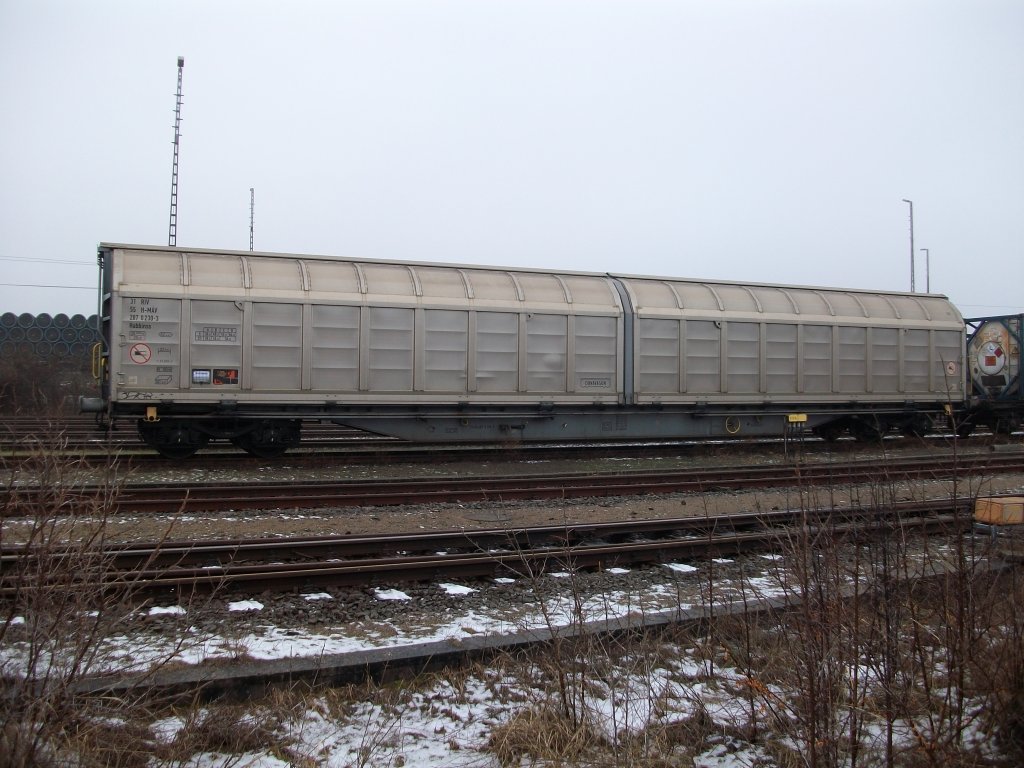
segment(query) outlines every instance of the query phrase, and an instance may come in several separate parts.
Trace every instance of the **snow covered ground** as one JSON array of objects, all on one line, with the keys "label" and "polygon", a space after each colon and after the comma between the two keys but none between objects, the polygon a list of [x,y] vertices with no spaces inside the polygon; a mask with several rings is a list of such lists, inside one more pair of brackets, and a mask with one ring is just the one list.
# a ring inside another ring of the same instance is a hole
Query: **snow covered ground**
[{"label": "snow covered ground", "polygon": [[[302,707],[271,715],[260,701],[234,727],[262,734],[253,748],[240,752],[195,751],[187,760],[173,763],[198,768],[313,766],[504,766],[510,759],[494,739],[515,726],[520,714],[567,707],[623,766],[648,734],[665,733],[686,723],[701,723],[700,751],[675,753],[699,768],[769,768],[780,764],[764,742],[749,743],[742,738],[756,719],[763,735],[765,722],[790,723],[794,692],[759,683],[755,691],[750,675],[729,658],[714,655],[695,637],[692,643],[665,643],[606,659],[571,657],[563,660],[567,671],[562,693],[553,693],[552,669],[534,659],[513,669],[504,663],[383,688],[374,695],[338,700],[330,691],[313,694]],[[730,601],[778,597],[790,592],[783,556],[770,554],[746,558],[741,567],[731,558],[715,558],[698,564],[674,562],[642,573],[619,567],[602,572],[601,590],[584,592],[576,587],[585,576],[560,570],[531,581],[502,578],[489,583],[419,585],[414,589],[376,587],[366,597],[382,609],[345,624],[309,626],[267,620],[266,597],[241,595],[223,603],[223,631],[210,631],[210,621],[195,623],[188,606],[151,606],[141,611],[142,624],[166,622],[173,632],[138,631],[109,637],[96,657],[103,662],[94,672],[142,670],[173,657],[176,662],[196,664],[307,657],[576,625],[584,621],[613,619],[705,605],[711,584],[718,612]],[[198,717],[192,712],[165,716],[149,724],[154,746],[173,745]],[[0,650],[0,666],[6,672],[27,669],[30,650],[11,633]],[[514,605],[486,599],[492,589],[535,590],[538,599]],[[312,610],[324,609],[345,596],[322,590],[294,597]],[[884,744],[884,724],[871,723],[861,731],[866,755]],[[902,721],[895,728],[897,746],[912,746],[921,729]],[[995,753],[980,731],[971,735],[983,753]],[[432,594],[452,609],[438,612]],[[199,716],[217,717],[215,706]]]},{"label": "snow covered ground", "polygon": [[[427,688],[407,691],[402,707],[369,702],[358,704],[340,721],[327,703],[317,701],[301,716],[285,725],[285,740],[291,742],[289,761],[264,751],[241,755],[197,754],[188,765],[198,768],[224,768],[229,765],[275,768],[294,765],[298,755],[324,766],[391,765],[499,766],[496,755],[483,751],[496,727],[504,723],[525,702],[538,702],[548,695],[544,679],[537,670],[525,680],[508,678],[503,672],[488,670],[484,675],[470,674],[457,687],[443,679]],[[270,626],[228,641],[211,636],[192,646],[184,656],[193,663],[237,653],[242,647],[251,658],[265,659],[326,654],[540,628],[568,625],[581,619],[608,619],[679,606],[679,587],[684,585],[697,603],[700,599],[699,568],[686,563],[668,563],[664,567],[673,574],[687,574],[689,583],[674,581],[655,585],[641,595],[627,589],[592,597],[580,603],[567,595],[514,617],[469,611],[444,623],[414,626],[396,619],[375,628],[361,627],[357,636],[340,627],[326,633],[296,633],[293,629]],[[699,709],[730,729],[747,718],[735,689],[741,676],[734,670],[715,669],[715,683],[707,680],[711,671],[694,649],[679,648],[671,666],[637,674],[635,670],[623,670],[617,684],[581,704],[599,736],[613,743],[623,735],[693,716]],[[698,768],[751,768],[773,764],[762,748],[724,736],[693,759]],[[159,738],[170,742],[186,721],[182,718],[167,718],[152,725]],[[782,590],[766,570],[755,578],[759,596],[782,595]],[[469,596],[484,587],[439,582],[435,588],[450,596]],[[401,589],[375,589],[377,600],[407,603],[413,599]],[[252,599],[230,603],[230,611],[259,611],[262,606]],[[120,640],[125,660],[141,658],[127,638]],[[309,601],[334,599],[327,592],[304,595]],[[547,578],[566,579],[574,574],[554,571]],[[496,687],[502,687],[505,703],[495,700]],[[610,573],[625,576],[630,570],[618,568]],[[526,682],[530,677],[541,677],[533,687]],[[733,562],[719,558],[719,566]]]}]

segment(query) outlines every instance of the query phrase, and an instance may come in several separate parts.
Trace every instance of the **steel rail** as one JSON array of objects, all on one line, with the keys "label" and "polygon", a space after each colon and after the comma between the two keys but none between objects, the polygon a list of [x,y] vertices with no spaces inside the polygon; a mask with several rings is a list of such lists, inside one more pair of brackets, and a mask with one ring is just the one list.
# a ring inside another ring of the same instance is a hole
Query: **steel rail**
[{"label": "steel rail", "polygon": [[[527,455],[541,457],[573,456],[578,454],[641,456],[656,455],[673,450],[701,450],[710,445],[726,450],[783,443],[781,438],[685,439],[587,441],[567,444],[547,442],[463,444],[443,443],[418,443],[380,436],[329,423],[306,422],[301,444],[289,451],[286,461],[291,464],[318,463],[329,457],[343,456],[347,462],[373,463],[383,460],[424,461],[443,455],[454,460],[465,455]],[[171,460],[161,457],[144,444],[133,429],[100,432],[91,420],[79,418],[64,421],[15,417],[5,422],[0,433],[0,453],[12,459],[30,459],[39,453],[42,439],[48,441],[47,454],[64,456],[87,466],[101,466],[113,462],[175,467],[201,465],[274,464],[281,460],[259,459],[226,442],[213,442],[198,455],[189,459]],[[799,439],[803,451],[834,454],[851,453],[862,449],[865,444],[850,440],[828,443],[810,435]],[[894,436],[888,443],[898,446],[904,441]]]},{"label": "steel rail", "polygon": [[[492,549],[575,545],[592,539],[612,543],[637,537],[706,536],[708,532],[725,528],[736,532],[792,525],[798,517],[805,526],[870,518],[881,519],[897,514],[922,513],[932,508],[934,501],[905,503],[893,509],[860,507],[735,513],[722,516],[703,515],[640,520],[576,523],[524,527],[512,525],[503,527],[369,535],[357,534],[241,539],[167,540],[149,542],[107,543],[95,551],[105,565],[122,569],[160,564],[166,565],[239,563],[254,560],[305,560],[329,557],[341,559],[396,553],[404,554],[456,550],[488,551]],[[51,558],[57,561],[72,556],[75,550],[65,547],[42,548],[28,544],[5,544],[0,547],[0,573],[26,555]]]},{"label": "steel rail", "polygon": [[[84,449],[98,450],[105,453],[111,450],[122,451],[147,451],[146,458],[165,461],[155,454],[149,454],[150,449],[134,429],[100,430],[91,418],[53,418],[12,417],[4,420],[0,434],[0,450],[8,453],[35,449],[41,440],[70,456]],[[327,448],[341,446],[378,445],[382,447],[402,443],[399,439],[383,437],[340,425],[313,422],[304,424],[302,447],[306,449]],[[252,458],[226,441],[208,447],[201,458],[227,453],[243,458]]]},{"label": "steel rail", "polygon": [[[946,499],[893,504],[879,508],[794,510],[713,517],[525,528],[512,530],[456,531],[376,537],[309,537],[290,540],[213,542],[171,547],[167,553],[160,552],[162,544],[114,549],[108,555],[96,552],[98,567],[89,572],[92,588],[126,591],[133,594],[205,592],[226,589],[265,590],[427,580],[441,576],[452,578],[478,578],[505,571],[522,576],[538,575],[553,568],[590,569],[720,554],[737,554],[770,546],[783,546],[795,537],[857,533],[876,534],[911,528],[933,531],[966,530],[971,525],[971,499]],[[11,596],[30,585],[44,588],[55,571],[46,567],[49,556],[59,562],[61,553],[39,554],[24,551],[4,553],[0,575],[0,596]],[[300,562],[251,563],[234,561],[243,552],[264,559],[302,551],[306,559]],[[199,567],[185,564],[214,557],[218,564]],[[165,554],[177,563],[156,567]],[[430,551],[444,545],[444,552]]]},{"label": "steel rail", "polygon": [[[464,502],[641,495],[680,492],[707,492],[794,485],[839,485],[870,482],[887,483],[920,478],[937,479],[997,472],[1018,472],[1024,470],[1024,451],[942,458],[895,458],[882,464],[872,461],[797,464],[651,472],[639,471],[599,475],[584,473],[490,477],[425,478],[360,481],[220,484],[216,485],[172,484],[129,485],[120,489],[111,502],[117,512],[163,512],[234,511],[250,509],[305,508],[396,505],[418,503]],[[54,490],[23,486],[3,489],[0,502],[9,514],[29,514],[44,507],[55,498]],[[59,490],[62,505],[107,503],[107,489],[89,486]]]}]

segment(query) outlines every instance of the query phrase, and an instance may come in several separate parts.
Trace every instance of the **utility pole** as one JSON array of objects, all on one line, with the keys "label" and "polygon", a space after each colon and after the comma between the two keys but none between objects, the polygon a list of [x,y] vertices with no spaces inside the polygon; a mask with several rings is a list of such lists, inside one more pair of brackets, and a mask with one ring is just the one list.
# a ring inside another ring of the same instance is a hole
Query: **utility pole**
[{"label": "utility pole", "polygon": [[172,171],[168,245],[173,247],[176,243],[177,209],[180,133],[182,97],[182,89],[184,58],[179,56],[177,60],[177,85],[173,147],[173,158]]},{"label": "utility pole", "polygon": [[907,199],[903,199],[903,202],[908,203],[909,207],[910,225],[910,292],[915,292],[915,265],[914,261],[915,257],[914,242],[914,225],[913,202]]},{"label": "utility pole", "polygon": [[930,250],[927,248],[923,248],[919,250],[921,250],[925,253],[926,259],[926,292],[930,294]]},{"label": "utility pole", "polygon": [[249,248],[251,253],[254,249],[254,188],[250,188],[250,223],[249,232],[250,236],[249,241]]}]

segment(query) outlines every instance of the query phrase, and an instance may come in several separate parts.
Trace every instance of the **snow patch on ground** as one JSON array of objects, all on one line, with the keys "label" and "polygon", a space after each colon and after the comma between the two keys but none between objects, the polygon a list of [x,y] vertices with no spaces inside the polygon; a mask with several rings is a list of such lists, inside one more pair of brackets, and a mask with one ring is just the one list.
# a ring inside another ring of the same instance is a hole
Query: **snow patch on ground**
[{"label": "snow patch on ground", "polygon": [[240,601],[232,602],[228,604],[228,612],[239,612],[262,611],[265,606],[261,603],[255,600],[244,600]]},{"label": "snow patch on ground", "polygon": [[186,615],[186,609],[182,606],[152,606],[147,610],[147,615],[151,616],[168,615]]},{"label": "snow patch on ground", "polygon": [[378,600],[401,601],[406,601],[411,600],[409,595],[399,590],[393,589],[383,589],[377,588],[373,591]]}]

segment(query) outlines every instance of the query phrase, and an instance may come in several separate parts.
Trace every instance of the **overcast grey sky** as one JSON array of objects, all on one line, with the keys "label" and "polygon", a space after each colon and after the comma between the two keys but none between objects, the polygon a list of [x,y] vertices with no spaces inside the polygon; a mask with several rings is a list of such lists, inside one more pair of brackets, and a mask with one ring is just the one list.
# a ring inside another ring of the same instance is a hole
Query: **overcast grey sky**
[{"label": "overcast grey sky", "polygon": [[[250,187],[254,187],[256,250],[898,290],[910,284],[909,199],[914,201],[915,247],[931,250],[931,290],[948,294],[969,317],[1024,309],[1024,3],[1019,0],[593,0],[290,2],[0,0],[0,311],[90,313],[95,309],[95,245],[101,241],[167,245],[176,60],[185,57],[177,246],[248,249]],[[917,288],[925,288],[925,254],[918,252]]]}]

